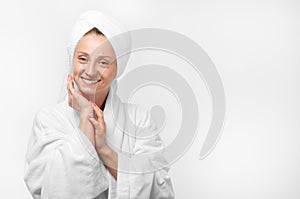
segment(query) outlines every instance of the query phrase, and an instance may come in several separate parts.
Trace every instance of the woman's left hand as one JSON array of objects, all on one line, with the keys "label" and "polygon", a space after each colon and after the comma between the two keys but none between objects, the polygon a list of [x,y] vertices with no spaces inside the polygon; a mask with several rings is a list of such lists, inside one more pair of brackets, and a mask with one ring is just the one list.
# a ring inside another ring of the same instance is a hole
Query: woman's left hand
[{"label": "woman's left hand", "polygon": [[95,147],[96,151],[112,175],[117,181],[118,169],[118,156],[116,152],[114,151],[107,145],[106,140],[106,125],[104,120],[103,111],[94,103],[92,103],[92,106],[96,114],[97,119],[93,118],[94,117],[89,117],[89,121],[93,124],[95,132]]},{"label": "woman's left hand", "polygon": [[104,119],[103,112],[96,104],[92,102],[92,106],[94,111],[96,114],[97,119],[96,120],[93,116],[89,117],[89,120],[92,124],[94,128],[95,142],[95,147],[97,152],[98,152],[102,150],[107,146],[106,141],[106,125]]}]

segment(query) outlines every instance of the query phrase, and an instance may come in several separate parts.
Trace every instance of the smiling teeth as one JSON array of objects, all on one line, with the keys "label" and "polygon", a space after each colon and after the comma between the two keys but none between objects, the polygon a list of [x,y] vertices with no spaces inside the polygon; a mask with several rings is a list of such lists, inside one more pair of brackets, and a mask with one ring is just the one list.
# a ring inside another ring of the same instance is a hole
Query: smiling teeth
[{"label": "smiling teeth", "polygon": [[99,81],[101,80],[93,80],[93,81],[82,78],[83,81],[88,84],[94,84],[98,82]]}]

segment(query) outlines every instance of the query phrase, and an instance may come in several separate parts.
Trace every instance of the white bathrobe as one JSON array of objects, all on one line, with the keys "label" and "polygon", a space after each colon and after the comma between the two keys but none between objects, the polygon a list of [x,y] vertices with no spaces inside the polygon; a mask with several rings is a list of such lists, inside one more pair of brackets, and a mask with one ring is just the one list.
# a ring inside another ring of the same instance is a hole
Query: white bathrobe
[{"label": "white bathrobe", "polygon": [[[78,126],[80,121],[78,112],[68,105],[68,98],[66,97],[64,101],[55,105],[44,107],[39,110],[35,116],[26,156],[25,181],[28,189],[34,198],[51,199],[67,199],[118,198],[122,199],[135,198],[147,199],[174,198],[174,194],[172,184],[169,176],[167,167],[156,171],[142,174],[136,174],[130,173],[131,169],[127,172],[118,171],[118,177],[117,181],[104,166],[92,144]],[[114,81],[106,101],[104,112],[104,119],[107,126],[107,138],[108,142],[112,148],[118,148],[119,157],[118,162],[120,168],[137,167],[137,165],[131,165],[130,159],[125,160],[127,156],[121,152],[128,152],[133,157],[139,154],[148,153],[159,150],[163,148],[163,144],[158,135],[150,137],[146,139],[137,139],[139,133],[144,135],[148,133],[153,135],[156,130],[156,126],[151,119],[150,112],[141,105],[122,103],[116,94],[117,82]],[[156,157],[150,156],[145,164],[139,166],[145,166],[149,168],[155,168],[154,164],[165,164],[163,157]],[[128,123],[128,117],[143,128],[133,129]],[[128,114],[124,113],[128,110]],[[124,131],[131,134],[124,133]]]},{"label": "white bathrobe", "polygon": [[[106,198],[113,199],[123,199],[134,198],[147,199],[174,198],[173,187],[168,172],[167,163],[162,153],[152,153],[156,151],[163,152],[163,143],[159,136],[155,134],[157,128],[151,117],[149,110],[140,105],[122,103],[116,93],[118,85],[115,78],[110,88],[104,111],[104,118],[106,125],[106,136],[107,142],[112,149],[118,153],[118,167],[117,180],[114,179],[101,160],[92,144],[79,127],[80,118],[78,112],[68,105],[68,99],[65,81],[62,89],[63,97],[57,104],[41,108],[35,116],[29,141],[26,156],[24,181],[33,198],[52,199],[102,199]],[[73,57],[76,45],[83,34],[92,28],[97,27],[108,38],[120,33],[122,29],[121,25],[117,22],[97,11],[89,11],[81,15],[71,33],[68,49],[69,55],[69,66],[73,65]],[[130,47],[126,34],[122,35],[125,36],[111,42],[117,55],[124,52],[124,48]],[[122,74],[128,58],[117,59],[117,78]],[[72,67],[70,67],[67,72],[72,74]],[[148,154],[139,159],[141,154]]]}]

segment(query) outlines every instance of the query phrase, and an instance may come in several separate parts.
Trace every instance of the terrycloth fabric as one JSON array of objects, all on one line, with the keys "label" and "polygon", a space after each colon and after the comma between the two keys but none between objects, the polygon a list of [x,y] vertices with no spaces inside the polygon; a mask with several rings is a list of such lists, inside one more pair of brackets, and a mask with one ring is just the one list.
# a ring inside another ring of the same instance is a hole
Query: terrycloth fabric
[{"label": "terrycloth fabric", "polygon": [[[174,198],[174,193],[172,184],[169,176],[167,167],[162,168],[161,165],[166,165],[166,161],[161,153],[153,156],[153,152],[163,150],[164,146],[162,141],[156,133],[157,129],[156,124],[152,121],[150,111],[141,105],[122,103],[116,92],[118,87],[116,79],[114,80],[110,88],[103,113],[106,126],[106,136],[107,142],[112,149],[118,153],[118,177],[117,182],[103,164],[95,149],[92,144],[79,127],[80,118],[78,112],[68,105],[68,97],[66,94],[63,100],[59,103],[41,108],[36,114],[34,120],[27,148],[24,180],[29,191],[35,199],[124,199],[132,198],[139,199],[160,199]],[[95,26],[101,31],[109,35],[109,30],[115,30],[118,28],[106,21],[107,26],[103,26],[95,18],[104,19],[102,14],[95,11],[90,11],[83,14],[73,30],[74,42],[68,47],[72,56],[77,42],[83,34]],[[127,63],[119,61],[117,67],[121,67],[118,73],[120,75]],[[152,172],[133,174],[132,171],[148,171],[152,169]],[[151,153],[152,155],[141,156],[143,159],[136,159],[137,156]],[[116,43],[112,46],[121,49],[120,44],[119,47]],[[153,168],[158,168],[154,172]]]},{"label": "terrycloth fabric", "polygon": [[[168,172],[168,168],[165,168],[151,172],[136,174],[129,173],[136,170],[141,171],[157,167],[156,165],[166,164],[162,156],[149,157],[143,158],[143,162],[130,161],[137,155],[146,154],[163,149],[164,145],[159,136],[155,136],[144,139],[138,139],[143,134],[154,135],[157,130],[156,126],[151,119],[150,111],[139,105],[122,103],[115,93],[109,93],[106,105],[103,113],[106,126],[107,141],[112,148],[118,153],[118,181],[114,179],[107,169],[104,169],[103,165],[92,144],[84,134],[78,127],[80,119],[78,112],[69,106],[67,97],[62,102],[55,105],[47,106],[40,109],[35,116],[31,134],[29,141],[26,155],[25,174],[24,179],[28,189],[35,199],[91,199],[95,198],[100,199],[126,199],[130,198],[141,199],[168,199],[174,198],[174,193],[172,184]],[[133,129],[129,123],[129,118],[135,121],[136,127]],[[108,197],[104,191],[108,189]],[[130,135],[126,133],[130,131]]]}]

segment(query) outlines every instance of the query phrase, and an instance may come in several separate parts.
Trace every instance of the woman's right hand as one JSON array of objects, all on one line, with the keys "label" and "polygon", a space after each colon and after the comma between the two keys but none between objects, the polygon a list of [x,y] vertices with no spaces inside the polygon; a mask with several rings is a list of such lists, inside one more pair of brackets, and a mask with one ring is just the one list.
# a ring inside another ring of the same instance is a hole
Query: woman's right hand
[{"label": "woman's right hand", "polygon": [[68,93],[68,102],[69,106],[73,108],[78,111],[80,115],[85,114],[90,115],[88,114],[93,114],[93,108],[88,100],[77,91],[74,88],[74,84],[72,75],[68,74],[68,81],[67,85]]},{"label": "woman's right hand", "polygon": [[79,127],[91,142],[94,147],[95,147],[94,129],[93,128],[92,124],[88,121],[88,115],[92,116],[93,114],[93,108],[90,102],[79,92],[74,89],[74,84],[72,75],[68,75],[68,82],[67,86],[68,90],[68,103],[70,107],[72,107],[79,112],[80,116],[80,120]]}]

